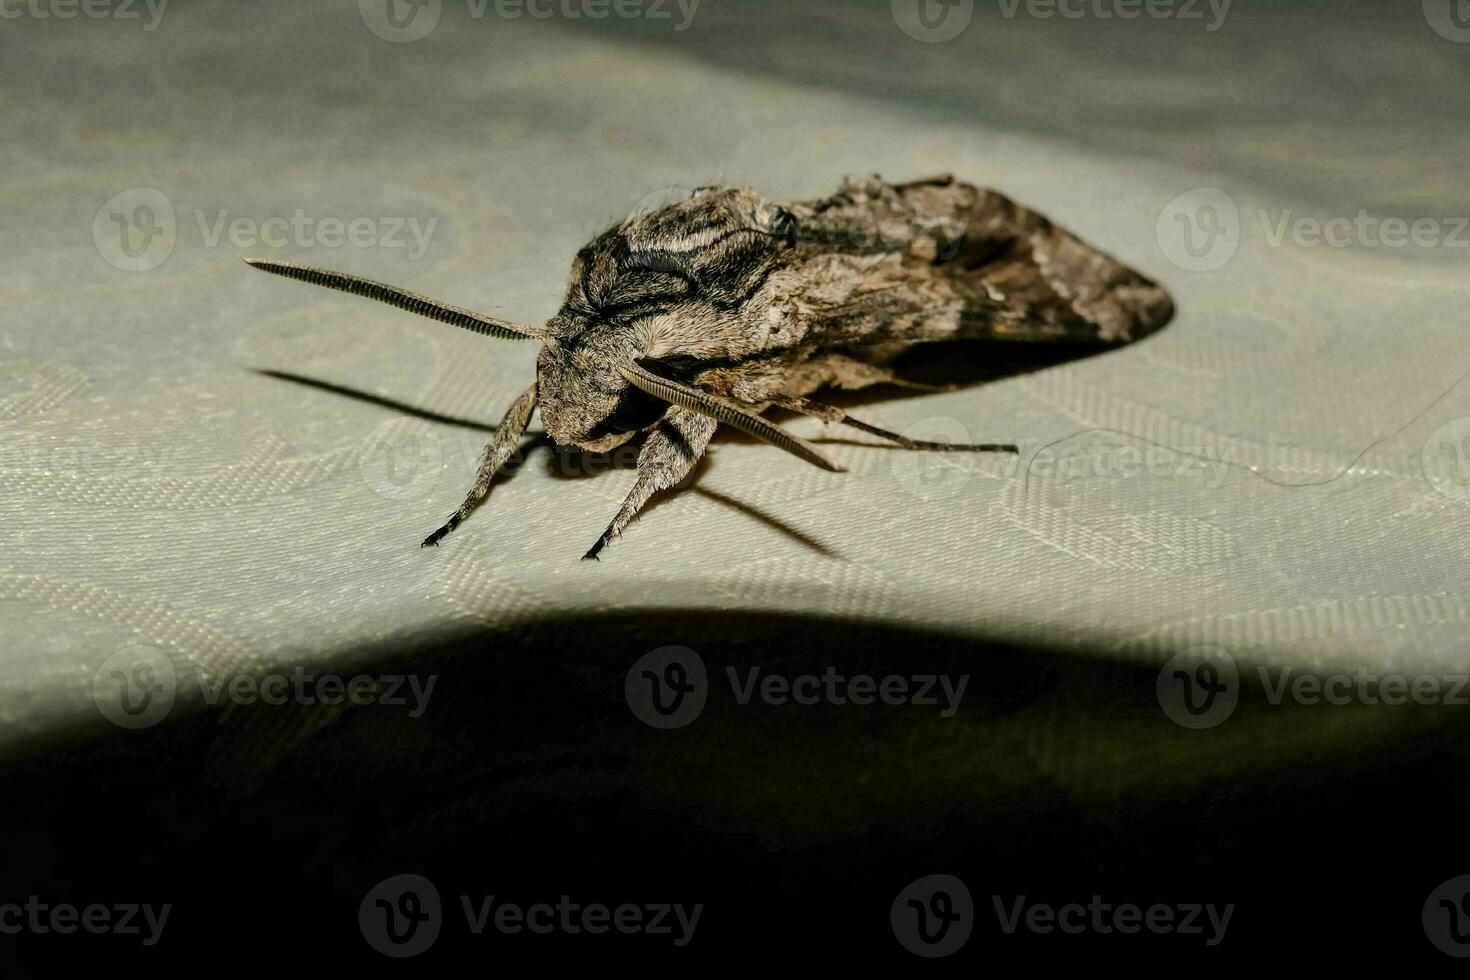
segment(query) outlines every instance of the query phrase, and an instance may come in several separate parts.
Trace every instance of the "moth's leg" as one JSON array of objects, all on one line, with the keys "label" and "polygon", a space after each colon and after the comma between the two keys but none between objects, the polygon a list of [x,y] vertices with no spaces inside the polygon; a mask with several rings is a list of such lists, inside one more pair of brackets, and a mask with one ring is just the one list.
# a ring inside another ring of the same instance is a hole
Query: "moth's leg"
[{"label": "moth's leg", "polygon": [[654,493],[674,486],[687,476],[704,452],[718,425],[716,420],[695,411],[675,407],[671,409],[646,440],[638,456],[636,482],[609,526],[583,559],[597,560],[599,552],[621,533]]},{"label": "moth's leg", "polygon": [[889,378],[886,383],[905,389],[929,393],[949,393],[959,390],[962,386],[955,383],[939,385],[935,385],[912,381],[894,376]]},{"label": "moth's leg", "polygon": [[436,546],[441,539],[455,529],[487,494],[494,476],[512,455],[528,423],[537,401],[537,389],[534,383],[511,405],[484,451],[475,484],[458,510],[453,513],[446,523],[422,542],[423,547]]},{"label": "moth's leg", "polygon": [[771,399],[772,404],[788,410],[820,419],[826,422],[843,424],[895,443],[904,448],[914,450],[1018,453],[1018,448],[1011,444],[958,444],[931,442],[909,439],[897,433],[882,429],[856,419],[835,406],[825,405],[803,398],[778,396]]}]

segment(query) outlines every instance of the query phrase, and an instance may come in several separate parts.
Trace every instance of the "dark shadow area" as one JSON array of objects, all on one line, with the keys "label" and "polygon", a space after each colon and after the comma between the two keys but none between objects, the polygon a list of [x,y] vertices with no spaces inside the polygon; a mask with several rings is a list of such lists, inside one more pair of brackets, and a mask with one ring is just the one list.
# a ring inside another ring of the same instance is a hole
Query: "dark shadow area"
[{"label": "dark shadow area", "polygon": [[333,394],[388,408],[400,413],[433,422],[478,430],[492,434],[498,426],[484,422],[439,414],[398,400],[351,388],[323,380],[275,369],[250,369],[260,375],[310,387]]},{"label": "dark shadow area", "polygon": [[[914,345],[892,365],[901,378],[929,385],[964,387],[1031,373],[1087,358],[1100,356],[1148,342],[1148,336],[1127,344],[1071,343],[1052,342],[1046,343],[988,340],[965,340],[946,343]],[[908,390],[905,395],[924,395],[925,392]],[[1158,330],[1168,330],[1166,323]]]},{"label": "dark shadow area", "polygon": [[691,491],[715,502],[745,515],[783,533],[825,557],[840,557],[837,553],[817,539],[789,523],[771,515],[749,503],[719,492],[699,487],[695,484]]},{"label": "dark shadow area", "polygon": [[[1234,715],[1216,728],[1193,732],[1168,720],[1156,695],[1157,667],[980,642],[850,620],[723,612],[633,612],[464,633],[453,643],[429,646],[398,636],[336,668],[342,677],[434,679],[424,711],[408,703],[195,706],[187,684],[164,722],[131,732],[97,719],[8,750],[0,762],[11,835],[0,893],[59,901],[173,904],[163,939],[147,953],[162,968],[195,970],[224,956],[237,969],[385,971],[401,965],[371,950],[358,921],[367,892],[394,874],[425,875],[443,904],[440,938],[409,966],[438,974],[470,962],[499,970],[571,962],[911,966],[917,961],[894,941],[889,907],[908,882],[937,872],[959,876],[974,895],[974,936],[947,962],[963,970],[1093,963],[1100,955],[1137,967],[1359,962],[1389,952],[1403,966],[1437,962],[1419,921],[1427,895],[1465,867],[1458,854],[1470,797],[1461,778],[1470,724],[1463,708],[1274,706],[1248,681]],[[1095,894],[1110,903],[1234,903],[1226,941],[1210,948],[1204,935],[1006,934],[993,902],[1089,903]],[[704,904],[693,941],[680,949],[671,936],[472,933],[460,901],[508,903]],[[740,695],[757,677],[904,677],[916,696],[923,677],[967,678],[962,696],[932,704],[779,703]],[[654,729],[624,693],[644,654],[672,643],[696,650],[707,672],[705,706],[684,728]],[[0,936],[0,970],[10,977],[110,955],[124,936]]]}]

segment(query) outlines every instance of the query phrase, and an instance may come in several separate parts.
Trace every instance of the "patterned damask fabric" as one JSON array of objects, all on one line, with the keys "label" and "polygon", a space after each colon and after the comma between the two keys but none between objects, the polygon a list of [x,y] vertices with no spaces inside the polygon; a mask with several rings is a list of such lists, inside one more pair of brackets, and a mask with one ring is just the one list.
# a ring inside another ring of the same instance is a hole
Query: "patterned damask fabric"
[{"label": "patterned damask fabric", "polygon": [[[0,730],[6,739],[95,713],[93,679],[112,656],[141,647],[211,676],[295,663],[345,664],[360,650],[566,615],[705,608],[835,616],[1160,663],[1184,651],[1217,647],[1245,663],[1444,672],[1470,665],[1464,541],[1470,526],[1470,347],[1465,328],[1466,188],[1448,163],[1467,134],[1432,123],[1451,108],[1470,50],[1421,21],[1328,18],[1345,43],[1302,47],[1284,10],[1241,11],[1217,33],[1183,24],[1077,26],[979,13],[963,38],[931,44],[905,35],[884,5],[857,5],[840,25],[818,5],[781,12],[702,6],[686,33],[656,22],[625,25],[472,18],[457,7],[423,40],[385,41],[352,3],[194,4],[169,7],[159,22],[8,20],[3,50],[0,323]],[[1171,289],[1180,313],[1164,331],[1130,348],[951,393],[864,401],[861,418],[920,438],[1018,442],[1020,460],[893,452],[806,419],[786,422],[849,469],[830,475],[747,439],[718,436],[692,488],[656,503],[598,563],[579,563],[632,484],[631,469],[558,456],[542,441],[440,550],[417,546],[463,498],[488,431],[533,376],[534,346],[487,340],[363,301],[258,274],[237,253],[308,262],[378,278],[507,319],[539,323],[556,310],[572,255],[597,230],[643,203],[711,182],[749,183],[779,201],[825,195],[847,173],[903,179],[948,171],[1032,205]],[[1367,241],[1358,211],[1437,220],[1434,232],[1399,248]],[[1415,63],[1367,83],[1323,52],[1384,53]],[[1301,218],[1355,222],[1343,247],[1299,234]],[[1418,122],[1383,108],[1389,91],[1427,106]],[[1261,74],[1243,79],[1231,52],[1258,57]],[[1129,57],[1151,38],[1170,58]]]}]

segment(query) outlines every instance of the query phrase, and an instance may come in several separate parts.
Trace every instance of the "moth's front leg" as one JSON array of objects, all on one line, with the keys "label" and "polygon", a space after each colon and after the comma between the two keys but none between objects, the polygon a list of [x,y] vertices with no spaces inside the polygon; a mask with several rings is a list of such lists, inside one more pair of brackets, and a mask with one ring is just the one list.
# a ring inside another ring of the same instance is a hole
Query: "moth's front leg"
[{"label": "moth's front leg", "polygon": [[496,473],[509,460],[526,428],[537,401],[537,387],[534,383],[511,405],[484,451],[475,484],[460,507],[445,524],[422,542],[422,547],[437,546],[438,542],[457,527],[486,495]]},{"label": "moth's front leg", "polygon": [[583,559],[597,560],[599,552],[620,534],[654,493],[675,486],[688,475],[704,452],[718,425],[715,420],[697,412],[676,407],[670,410],[647,438],[638,458],[636,482],[609,526]]}]

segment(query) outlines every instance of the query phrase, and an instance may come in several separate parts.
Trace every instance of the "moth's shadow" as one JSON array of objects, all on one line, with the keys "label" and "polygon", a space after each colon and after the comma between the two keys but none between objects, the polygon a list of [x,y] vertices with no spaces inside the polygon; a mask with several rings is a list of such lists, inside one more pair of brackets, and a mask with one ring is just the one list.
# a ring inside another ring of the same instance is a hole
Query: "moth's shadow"
[{"label": "moth's shadow", "polygon": [[1138,341],[1128,343],[1030,342],[998,340],[966,340],[943,344],[918,345],[908,350],[897,364],[908,369],[932,374],[937,378],[959,374],[970,375],[981,381],[1028,373],[1134,346]]},{"label": "moth's shadow", "polygon": [[[610,453],[594,453],[554,444],[544,432],[528,434],[504,470],[498,482],[508,483],[531,461],[530,450],[541,447],[548,451],[540,457],[543,472],[556,479],[575,480],[605,475],[612,471],[636,471],[638,453],[642,442],[641,437]],[[497,426],[486,422],[438,413],[395,399],[287,371],[272,369],[252,369],[257,374],[314,388],[336,395],[362,401],[427,421],[488,433],[496,432]],[[699,487],[697,481],[710,462],[707,455],[700,460],[688,478],[672,489],[694,493],[709,501],[733,509],[778,531],[826,557],[834,557],[835,553],[821,542],[781,519],[750,504],[721,493]],[[666,493],[656,495],[640,511],[640,518],[656,510],[674,495]]]},{"label": "moth's shadow", "polygon": [[405,402],[327,381],[278,369],[253,368],[252,372],[266,377],[290,382],[391,409],[396,412],[428,421],[491,433],[498,429],[495,425],[476,420],[437,413]]},{"label": "moth's shadow", "polygon": [[[951,387],[960,390],[1038,371],[1098,355],[1125,345],[1108,345],[1072,343],[1030,343],[989,340],[966,340],[946,343],[914,345],[891,364],[896,375],[908,381],[938,387]],[[876,402],[927,396],[933,392],[887,385],[852,391],[837,390],[822,392],[821,400],[848,407]]]}]

